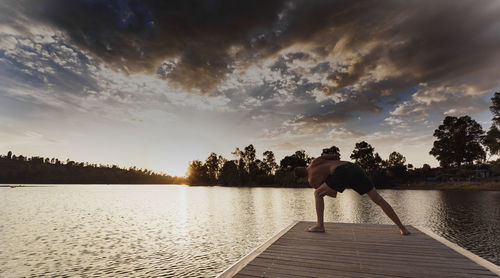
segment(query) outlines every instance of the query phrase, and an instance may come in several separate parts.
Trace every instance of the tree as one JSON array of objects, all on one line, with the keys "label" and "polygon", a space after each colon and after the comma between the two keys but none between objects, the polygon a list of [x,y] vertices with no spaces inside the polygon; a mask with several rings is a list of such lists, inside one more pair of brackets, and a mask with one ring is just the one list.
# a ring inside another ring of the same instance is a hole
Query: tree
[{"label": "tree", "polygon": [[491,100],[492,100],[492,106],[489,107],[494,116],[493,120],[494,124],[499,125],[500,125],[500,92],[495,92],[495,93]]},{"label": "tree", "polygon": [[307,166],[312,160],[312,158],[308,156],[305,152],[305,150],[301,150],[297,151],[292,155],[284,157],[280,162],[280,168],[285,170],[292,170],[296,167],[307,167]]},{"label": "tree", "polygon": [[7,155],[7,159],[12,159],[12,153],[10,150]]},{"label": "tree", "polygon": [[256,151],[253,145],[251,144],[246,147],[245,148],[243,153],[243,157],[246,164],[248,165],[252,162],[255,161],[256,157]]},{"label": "tree", "polygon": [[221,171],[220,180],[223,184],[223,185],[228,186],[240,185],[240,179],[239,174],[238,167],[234,161],[226,161],[223,166]]},{"label": "tree", "polygon": [[264,182],[266,179],[267,173],[266,175],[265,167],[263,167],[263,163],[261,160],[257,159],[256,160],[250,163],[249,166],[249,170],[250,182],[255,183]]},{"label": "tree", "polygon": [[206,160],[205,162],[205,166],[207,173],[207,177],[210,184],[216,184],[219,174],[220,169],[219,166],[219,160],[217,154],[216,154],[212,152]]},{"label": "tree", "polygon": [[352,159],[369,173],[373,172],[379,169],[382,163],[382,160],[377,152],[374,155],[374,149],[371,145],[364,141],[356,143],[353,152],[350,157]]},{"label": "tree", "polygon": [[423,164],[422,169],[422,170],[427,172],[431,171],[431,166],[428,164]]},{"label": "tree", "polygon": [[266,173],[268,175],[273,175],[278,166],[275,160],[275,157],[273,152],[271,151],[265,151],[263,154],[263,158],[262,165],[263,169]]},{"label": "tree", "polygon": [[198,160],[194,160],[189,164],[188,171],[188,180],[189,184],[194,185],[199,185],[204,184],[206,183],[208,179],[207,175],[207,171],[206,167],[202,162]]},{"label": "tree", "polygon": [[336,155],[339,157],[340,160],[340,151],[338,147],[334,146],[333,146],[329,148],[324,148],[322,151],[321,155],[327,154],[331,154]]},{"label": "tree", "polygon": [[219,176],[219,178],[224,164],[226,163],[227,159],[226,159],[221,155],[219,155],[218,160]]},{"label": "tree", "polygon": [[245,151],[242,151],[238,148],[236,148],[234,152],[232,152],[236,159],[234,162],[237,167],[239,179],[240,183],[246,183],[248,179],[248,168],[245,162],[246,158]]},{"label": "tree", "polygon": [[491,155],[500,154],[500,130],[494,125],[492,125],[486,135],[483,139],[483,143],[486,147],[490,154]]},{"label": "tree", "polygon": [[460,166],[463,162],[470,163],[477,160],[484,160],[486,155],[480,144],[482,140],[482,136],[484,132],[479,124],[468,116],[457,117],[447,116],[439,127],[435,130],[434,135],[437,139],[434,143],[432,148],[430,154],[436,157],[442,167],[455,166]]},{"label": "tree", "polygon": [[402,177],[405,175],[406,169],[405,162],[406,164],[406,158],[401,154],[397,152],[393,152],[389,155],[389,159],[387,161],[387,167],[392,176],[397,177]]},{"label": "tree", "polygon": [[389,156],[389,158],[387,162],[388,167],[403,167],[405,166],[406,158],[401,154],[397,152],[392,152]]}]

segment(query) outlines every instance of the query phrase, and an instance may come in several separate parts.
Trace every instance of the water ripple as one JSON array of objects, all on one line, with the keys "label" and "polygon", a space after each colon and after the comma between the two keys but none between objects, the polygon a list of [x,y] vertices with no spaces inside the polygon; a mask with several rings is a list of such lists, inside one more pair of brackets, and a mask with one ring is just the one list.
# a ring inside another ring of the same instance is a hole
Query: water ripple
[{"label": "water ripple", "polygon": [[[311,189],[241,188],[166,186],[63,186],[36,188],[0,188],[1,213],[0,218],[0,277],[93,276],[123,277],[136,276],[173,277],[213,277],[293,221],[315,219],[314,203]],[[381,194],[393,205],[403,222],[415,225],[422,225],[467,249],[497,264],[500,262],[500,192],[391,191],[381,189]],[[325,221],[390,224],[390,220],[366,197],[361,197],[347,190],[336,199],[326,199]]]}]

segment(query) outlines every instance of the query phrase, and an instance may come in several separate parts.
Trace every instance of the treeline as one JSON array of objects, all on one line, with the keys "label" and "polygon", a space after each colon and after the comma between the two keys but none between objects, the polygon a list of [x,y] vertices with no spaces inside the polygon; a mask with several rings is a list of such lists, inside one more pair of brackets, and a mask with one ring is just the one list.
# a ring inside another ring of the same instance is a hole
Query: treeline
[{"label": "treeline", "polygon": [[147,169],[139,169],[132,167],[127,169],[121,168],[115,165],[90,164],[86,162],[75,162],[68,159],[64,162],[54,158],[47,158],[36,156],[28,158],[22,155],[16,156],[9,151],[6,156],[0,156],[0,183],[13,184],[23,184],[27,183],[40,184],[181,184],[185,182],[185,178],[176,177],[164,174],[159,174]]},{"label": "treeline", "polygon": [[[414,168],[412,164],[406,164],[406,158],[398,152],[392,152],[387,159],[383,160],[370,144],[364,141],[356,143],[350,158],[365,169],[378,188],[392,187],[398,184],[402,184],[426,181],[449,181],[481,179],[493,175],[500,175],[500,160],[487,162],[486,156],[498,155],[500,150],[500,93],[496,92],[492,100],[491,111],[494,115],[493,124],[487,133],[483,131],[481,125],[468,116],[456,117],[448,116],[433,134],[436,139],[430,152],[440,163],[440,167],[432,168],[428,164],[424,164],[422,168]],[[257,159],[255,147],[251,144],[241,150],[237,148],[232,154],[235,159],[229,160],[212,152],[204,162],[196,160],[189,164],[187,181],[191,185],[258,186],[306,187],[308,184],[298,184],[293,174],[293,168],[300,166],[307,166],[314,158],[307,155],[304,150],[300,150],[282,159],[278,166],[273,152],[269,150],[264,152],[261,159]],[[332,146],[323,150],[322,154],[335,154],[340,157],[339,147]]]},{"label": "treeline", "polygon": [[[234,158],[229,160],[212,152],[205,161],[194,160],[190,163],[187,177],[177,177],[156,173],[150,170],[133,167],[126,169],[113,165],[91,164],[84,162],[77,163],[68,159],[64,162],[54,158],[16,156],[10,152],[5,156],[0,156],[0,183],[14,184],[33,183],[50,184],[70,183],[87,184],[179,184],[187,183],[193,185],[305,187],[309,185],[297,183],[293,173],[293,168],[301,166],[307,167],[314,158],[309,156],[304,150],[299,150],[290,155],[286,156],[277,163],[274,153],[270,150],[263,152],[261,158],[257,158],[256,148],[251,144],[243,149],[236,148],[232,154]],[[378,188],[389,188],[399,184],[427,181],[449,181],[479,179],[487,177],[500,175],[500,159],[488,162],[488,157],[500,154],[500,92],[495,92],[490,109],[494,116],[492,127],[485,133],[479,124],[469,116],[455,117],[448,116],[433,134],[436,139],[430,152],[440,162],[440,167],[432,168],[426,163],[420,169],[406,163],[406,158],[398,152],[393,152],[384,161],[369,143],[363,141],[356,143],[349,158],[362,166]],[[340,156],[339,147],[332,146],[324,149],[321,154],[334,154]]]}]

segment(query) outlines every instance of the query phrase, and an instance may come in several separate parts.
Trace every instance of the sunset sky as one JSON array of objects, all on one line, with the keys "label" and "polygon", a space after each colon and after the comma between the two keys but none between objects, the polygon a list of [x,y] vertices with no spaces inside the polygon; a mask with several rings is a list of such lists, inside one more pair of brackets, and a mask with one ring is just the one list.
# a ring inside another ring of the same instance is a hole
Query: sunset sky
[{"label": "sunset sky", "polygon": [[190,160],[205,160],[211,151],[230,159],[235,148],[254,144],[259,158],[265,150],[273,150],[278,160],[303,148],[311,157],[320,155],[321,149],[335,145],[340,148],[342,159],[348,160],[356,142],[367,140],[385,160],[393,150],[402,153],[410,164],[420,167],[425,162],[437,167],[437,162],[429,153],[434,139],[431,135],[446,115],[469,115],[487,129],[491,126],[490,99],[495,91],[500,91],[500,0],[343,1],[254,1],[215,0],[195,1],[80,1],[48,0],[34,1],[2,0],[0,5],[0,152],[3,156],[10,150],[17,155],[40,156],[151,169],[175,175],[184,175]]}]

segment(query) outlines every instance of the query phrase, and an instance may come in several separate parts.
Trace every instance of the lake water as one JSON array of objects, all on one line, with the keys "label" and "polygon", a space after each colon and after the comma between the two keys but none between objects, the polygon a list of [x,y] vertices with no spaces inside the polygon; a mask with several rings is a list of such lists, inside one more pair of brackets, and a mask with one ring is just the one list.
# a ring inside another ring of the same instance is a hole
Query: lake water
[{"label": "lake water", "polygon": [[[0,277],[43,276],[118,276],[213,277],[295,220],[315,220],[313,189],[200,187],[144,185],[104,186],[83,185],[44,187],[0,188]],[[378,190],[393,207],[405,224],[425,226],[453,242],[496,264],[500,264],[500,192],[458,191]],[[361,197],[353,191],[347,190],[335,199],[327,198],[325,202],[325,221],[371,223],[391,224],[390,220],[366,197]]]}]

